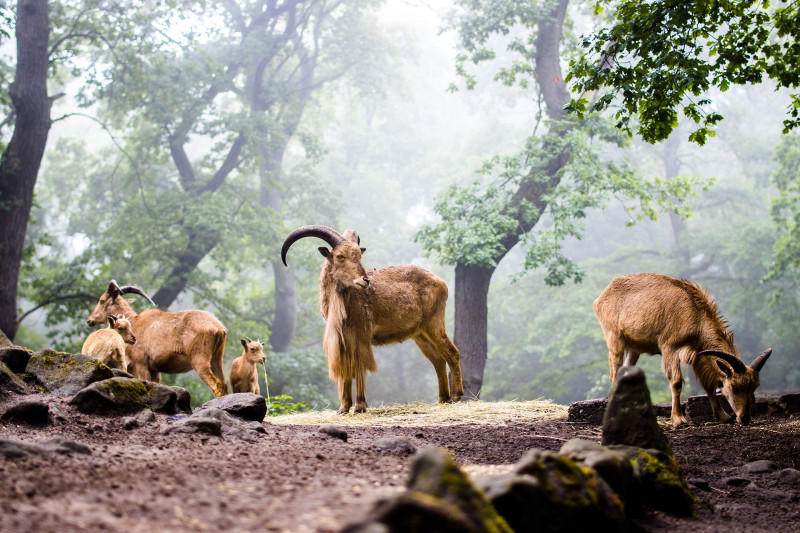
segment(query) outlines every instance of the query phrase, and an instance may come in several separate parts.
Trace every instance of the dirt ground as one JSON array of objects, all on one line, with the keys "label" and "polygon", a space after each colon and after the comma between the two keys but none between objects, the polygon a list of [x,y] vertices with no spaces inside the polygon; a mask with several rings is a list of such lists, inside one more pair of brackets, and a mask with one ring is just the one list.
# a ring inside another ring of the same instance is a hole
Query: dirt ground
[{"label": "dirt ground", "polygon": [[[366,425],[346,425],[360,414],[337,418],[331,411],[327,423],[340,424],[347,433],[347,441],[319,432],[319,423],[293,423],[293,418],[268,419],[254,443],[235,438],[161,432],[170,422],[163,414],[140,428],[123,430],[122,420],[81,415],[62,406],[68,420],[38,429],[0,424],[0,438],[35,442],[58,434],[89,446],[93,453],[0,459],[0,532],[126,531],[152,533],[156,531],[248,531],[333,532],[365,515],[379,499],[403,490],[412,456],[408,452],[385,452],[374,445],[382,437],[406,437],[417,447],[438,446],[451,450],[459,463],[472,477],[506,472],[529,448],[557,451],[565,441],[577,437],[599,441],[602,432],[598,426],[567,422],[565,410],[551,419],[492,416],[484,420],[454,420],[433,424],[427,416],[386,416]],[[654,513],[635,523],[643,531],[696,532],[700,531],[793,532],[800,529],[800,482],[781,483],[775,474],[741,474],[740,466],[756,460],[771,460],[780,468],[800,468],[800,419],[761,417],[746,427],[734,425],[702,425],[672,430],[665,419],[662,425],[697,500],[696,517],[681,519]]]}]

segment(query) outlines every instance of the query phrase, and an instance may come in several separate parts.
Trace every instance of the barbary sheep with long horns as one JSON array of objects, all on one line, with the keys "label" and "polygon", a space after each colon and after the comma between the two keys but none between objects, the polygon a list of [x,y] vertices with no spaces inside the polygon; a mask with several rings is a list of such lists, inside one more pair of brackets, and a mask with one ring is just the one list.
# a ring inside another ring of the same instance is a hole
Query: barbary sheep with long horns
[{"label": "barbary sheep with long horns", "polygon": [[211,389],[216,397],[228,394],[227,385],[223,372],[222,361],[227,332],[224,326],[209,312],[200,310],[191,310],[171,312],[149,308],[138,315],[130,306],[131,300],[123,298],[123,294],[136,294],[144,297],[153,304],[148,295],[139,288],[131,286],[119,287],[113,279],[86,320],[87,324],[91,326],[102,323],[109,314],[128,316],[137,342],[126,349],[130,371],[140,379],[159,382],[161,372],[176,374],[195,370],[199,376]]},{"label": "barbary sheep with long horns", "polygon": [[614,382],[617,372],[622,365],[635,365],[641,353],[662,354],[662,367],[672,389],[672,407],[671,418],[674,428],[687,423],[680,400],[683,379],[680,367],[681,363],[691,367],[708,396],[714,416],[721,422],[731,421],[731,417],[723,410],[716,396],[716,390],[719,386],[733,410],[739,423],[748,425],[754,403],[754,393],[759,384],[759,373],[771,353],[771,349],[764,351],[748,367],[742,362],[733,338],[709,293],[692,282],[652,273],[637,273],[614,278],[592,305],[603,330],[609,353],[610,381]]},{"label": "barbary sheep with long horns", "polygon": [[[284,241],[281,252],[282,261],[286,265],[286,253],[294,242],[304,237],[316,237],[326,242],[331,248],[320,247],[319,251],[325,259],[320,276],[320,310],[326,322],[323,346],[327,356],[330,377],[337,382],[340,400],[339,414],[347,414],[353,405],[352,380],[356,381],[356,398],[354,412],[365,412],[367,408],[366,393],[366,372],[377,370],[371,346],[397,343],[412,338],[425,356],[433,365],[437,375],[440,403],[460,400],[463,394],[459,352],[446,333],[445,312],[448,290],[445,281],[426,269],[414,265],[392,266],[366,272],[360,260],[365,249],[359,247],[360,240],[356,231],[348,230],[342,235],[327,226],[307,225],[292,231]],[[452,382],[452,392],[448,383],[447,366],[449,366]]]}]

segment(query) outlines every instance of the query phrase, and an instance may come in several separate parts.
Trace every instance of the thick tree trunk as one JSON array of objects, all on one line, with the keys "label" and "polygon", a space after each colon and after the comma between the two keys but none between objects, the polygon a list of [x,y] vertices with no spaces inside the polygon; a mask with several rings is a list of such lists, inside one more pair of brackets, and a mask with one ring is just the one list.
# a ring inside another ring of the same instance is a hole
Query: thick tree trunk
[{"label": "thick tree trunk", "polygon": [[297,297],[295,280],[292,274],[288,272],[281,262],[272,263],[275,283],[275,308],[274,317],[270,327],[270,336],[269,341],[273,352],[286,352],[294,336],[297,322]]},{"label": "thick tree trunk", "polygon": [[[482,389],[484,372],[488,353],[487,328],[488,307],[487,300],[490,281],[496,267],[484,267],[457,263],[455,270],[455,325],[454,342],[460,351],[465,398],[478,398]],[[563,118],[563,107],[570,98],[560,71],[560,42],[562,35],[562,27],[569,0],[557,0],[549,14],[543,16],[538,25],[535,65],[537,82],[551,121],[551,132],[563,136],[569,130],[558,122]],[[533,228],[546,208],[545,195],[558,185],[561,179],[559,171],[567,164],[570,155],[568,151],[545,145],[542,152],[553,155],[542,170],[550,178],[545,181],[538,180],[532,175],[522,182],[518,190],[512,195],[507,211],[519,221],[516,230],[501,240],[504,249],[494,258],[496,264],[518,243],[521,236]],[[531,213],[530,204],[536,208],[535,213]]]},{"label": "thick tree trunk", "polygon": [[50,113],[51,102],[47,93],[49,21],[47,0],[18,0],[16,15],[17,64],[14,82],[9,90],[16,117],[14,132],[0,162],[0,240],[0,328],[12,341],[17,331],[17,285],[25,238],[33,197],[33,193],[51,124]]},{"label": "thick tree trunk", "polygon": [[192,227],[190,231],[187,248],[179,255],[177,264],[173,269],[168,277],[152,298],[156,305],[164,309],[168,308],[186,287],[189,277],[197,267],[199,263],[206,255],[212,251],[219,241],[219,231],[204,227]]},{"label": "thick tree trunk", "polygon": [[464,399],[477,399],[480,395],[488,352],[487,337],[487,315],[488,311],[487,300],[490,281],[495,268],[458,264],[455,269],[455,319],[454,342],[459,349],[464,391]]}]

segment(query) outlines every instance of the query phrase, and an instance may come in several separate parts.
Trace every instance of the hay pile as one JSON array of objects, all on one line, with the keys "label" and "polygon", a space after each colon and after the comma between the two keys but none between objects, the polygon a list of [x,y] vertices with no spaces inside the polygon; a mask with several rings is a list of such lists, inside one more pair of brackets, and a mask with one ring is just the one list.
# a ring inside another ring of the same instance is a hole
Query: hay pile
[{"label": "hay pile", "polygon": [[467,424],[482,425],[486,424],[503,425],[508,423],[534,420],[539,421],[566,417],[568,407],[554,404],[548,400],[533,400],[531,401],[511,401],[495,402],[471,401],[452,404],[432,404],[424,403],[387,405],[369,408],[366,413],[341,416],[337,415],[335,410],[316,411],[267,418],[268,422],[280,425],[308,425],[331,424],[354,427],[365,426],[425,426]]}]

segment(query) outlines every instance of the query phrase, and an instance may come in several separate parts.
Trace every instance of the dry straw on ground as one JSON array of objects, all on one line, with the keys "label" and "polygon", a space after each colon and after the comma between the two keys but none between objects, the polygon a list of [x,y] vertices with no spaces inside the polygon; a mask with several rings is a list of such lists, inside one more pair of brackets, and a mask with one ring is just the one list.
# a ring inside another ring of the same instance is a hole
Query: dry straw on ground
[{"label": "dry straw on ground", "polygon": [[467,424],[501,424],[533,420],[539,421],[565,417],[567,413],[567,407],[554,404],[548,400],[534,400],[532,401],[510,401],[494,402],[472,401],[449,404],[432,404],[424,403],[387,405],[369,408],[366,413],[338,416],[334,410],[317,411],[267,418],[270,423],[282,425],[315,425],[329,423],[344,426],[421,426]]}]

